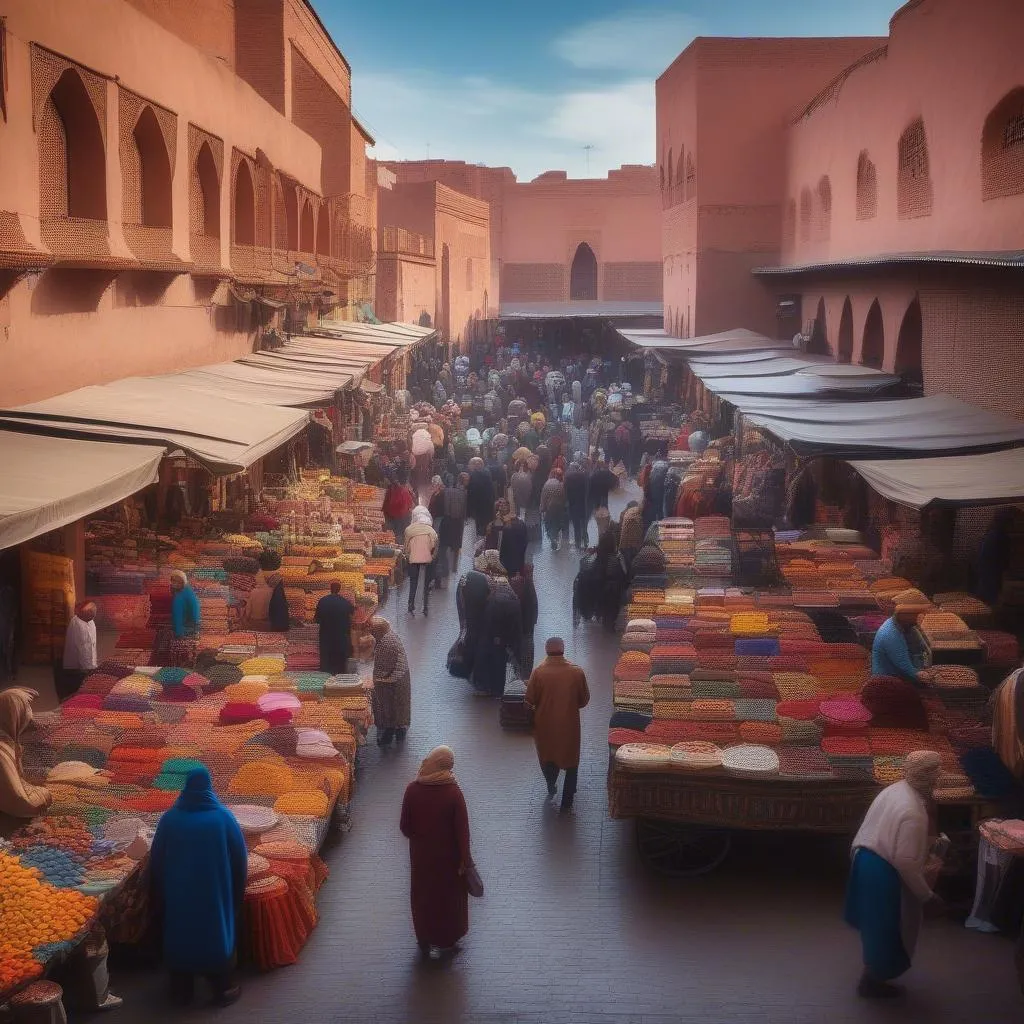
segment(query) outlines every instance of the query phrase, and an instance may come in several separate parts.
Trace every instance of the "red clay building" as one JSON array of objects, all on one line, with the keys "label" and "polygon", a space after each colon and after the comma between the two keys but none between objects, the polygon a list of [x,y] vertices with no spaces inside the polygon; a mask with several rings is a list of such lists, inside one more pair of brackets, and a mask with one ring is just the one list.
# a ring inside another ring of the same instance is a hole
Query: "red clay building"
[{"label": "red clay building", "polygon": [[1017,0],[989,0],[971,5],[960,0],[916,0],[901,7],[891,19],[889,38],[813,95],[786,132],[787,167],[781,260],[760,278],[777,295],[789,293],[801,300],[803,324],[813,321],[813,343],[838,357],[922,378],[925,393],[942,391],[1024,418],[1021,370],[1024,363],[1024,73],[1019,45],[1024,36],[1024,6]]},{"label": "red clay building", "polygon": [[581,300],[612,302],[661,300],[661,261],[657,177],[652,166],[624,166],[602,179],[569,179],[564,171],[550,171],[529,182],[518,182],[511,170],[440,160],[388,164],[400,183],[436,181],[490,205],[490,278],[487,294],[488,315],[496,318],[501,303],[567,302]]},{"label": "red clay building", "polygon": [[251,349],[260,320],[250,298],[269,297],[310,312],[326,301],[348,309],[373,297],[376,170],[364,154],[369,137],[351,115],[351,68],[305,0],[10,0],[0,18],[2,103],[0,109],[0,326],[4,340],[0,404],[19,404],[89,384],[235,358]]},{"label": "red clay building", "polygon": [[664,266],[664,321],[667,332],[684,338],[742,326],[775,335],[775,301],[770,291],[751,276],[753,268],[778,262],[782,239],[782,218],[786,173],[786,127],[818,90],[843,69],[885,41],[876,39],[773,39],[700,37],[694,41],[656,81],[657,171],[661,200],[661,241]]},{"label": "red clay building", "polygon": [[432,180],[395,185],[389,181],[380,188],[378,200],[379,242],[376,315],[386,321],[428,322],[437,327],[444,339],[460,343],[474,339],[487,315],[490,278],[490,214],[488,204]]}]

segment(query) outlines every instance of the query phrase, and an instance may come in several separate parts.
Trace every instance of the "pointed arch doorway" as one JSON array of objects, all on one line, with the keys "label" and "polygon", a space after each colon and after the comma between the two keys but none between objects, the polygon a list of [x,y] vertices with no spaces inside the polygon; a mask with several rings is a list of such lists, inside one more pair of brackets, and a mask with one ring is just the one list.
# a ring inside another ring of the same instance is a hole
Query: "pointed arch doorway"
[{"label": "pointed arch doorway", "polygon": [[570,300],[596,300],[598,291],[597,284],[598,270],[596,257],[589,244],[583,242],[578,245],[572,262],[570,274]]}]

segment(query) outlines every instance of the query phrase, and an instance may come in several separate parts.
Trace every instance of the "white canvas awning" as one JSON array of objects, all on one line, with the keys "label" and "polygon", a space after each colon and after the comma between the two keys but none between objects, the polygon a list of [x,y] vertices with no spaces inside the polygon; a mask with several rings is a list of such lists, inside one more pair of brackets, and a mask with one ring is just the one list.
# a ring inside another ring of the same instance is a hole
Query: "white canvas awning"
[{"label": "white canvas awning", "polygon": [[200,367],[156,378],[180,386],[211,393],[233,400],[263,405],[296,407],[300,406],[332,404],[338,391],[352,383],[352,374],[340,370],[319,368],[306,371],[287,367],[255,366],[240,362],[230,362]]},{"label": "white canvas awning", "polygon": [[320,335],[343,340],[360,341],[371,344],[402,348],[413,346],[428,339],[436,334],[436,328],[397,322],[375,324],[358,322],[336,321],[323,321],[314,328],[307,329],[312,336]]},{"label": "white canvas awning", "polygon": [[851,461],[851,465],[878,493],[895,502],[920,509],[932,504],[961,505],[996,504],[1024,500],[1024,447],[1007,450],[961,456],[899,460]]},{"label": "white canvas awning", "polygon": [[235,401],[160,378],[129,378],[108,384],[88,387],[17,408],[0,409],[0,421],[10,429],[90,440],[125,441],[163,445],[168,451],[179,448],[217,474],[230,474],[244,470],[300,432],[309,421],[308,411]]},{"label": "white canvas awning", "polygon": [[132,495],[156,480],[165,448],[148,445],[106,443],[0,430],[0,549],[10,547],[69,524]]},{"label": "white canvas awning", "polygon": [[715,334],[692,338],[676,338],[661,332],[622,329],[618,331],[621,337],[640,348],[650,348],[697,355],[701,353],[729,353],[749,351],[766,351],[786,348],[785,343],[746,329],[738,328]]}]

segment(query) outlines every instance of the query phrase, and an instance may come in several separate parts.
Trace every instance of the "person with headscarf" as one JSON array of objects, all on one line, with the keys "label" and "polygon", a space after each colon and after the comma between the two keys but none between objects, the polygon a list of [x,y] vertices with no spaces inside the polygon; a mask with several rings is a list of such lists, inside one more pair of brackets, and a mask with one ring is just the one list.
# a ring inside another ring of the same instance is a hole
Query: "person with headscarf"
[{"label": "person with headscarf", "polygon": [[499,553],[493,549],[486,551],[475,560],[475,568],[487,576],[491,588],[486,603],[471,679],[472,684],[476,690],[487,695],[499,697],[503,695],[510,654],[517,662],[523,639],[522,615],[519,601],[509,583],[507,571],[500,560]]},{"label": "person with headscarf", "polygon": [[487,471],[481,458],[475,457],[469,461],[469,480],[467,490],[467,508],[469,516],[474,520],[478,537],[484,537],[493,515],[495,498],[493,479]]},{"label": "person with headscarf", "polygon": [[76,606],[76,610],[67,627],[57,697],[62,702],[77,692],[87,676],[97,668],[97,635],[95,619],[97,610],[94,601],[85,601]]},{"label": "person with headscarf", "polygon": [[864,998],[883,998],[898,995],[901,990],[890,983],[910,968],[925,903],[941,901],[933,890],[938,864],[930,858],[930,815],[933,810],[933,796],[941,768],[940,754],[922,749],[909,754],[904,765],[905,780],[886,787],[873,801],[852,844],[853,858],[846,900],[845,921],[861,933],[864,967],[857,991]]},{"label": "person with headscarf", "polygon": [[335,580],[330,583],[330,593],[319,600],[315,610],[314,621],[319,627],[319,670],[333,675],[346,673],[352,653],[351,624],[355,608],[353,604],[341,595],[341,583]]},{"label": "person with headscarf", "polygon": [[487,599],[490,593],[490,579],[486,574],[473,568],[460,578],[456,590],[456,604],[460,627],[459,635],[449,652],[447,661],[449,672],[460,678],[470,680],[483,628]]},{"label": "person with headscarf", "polygon": [[423,577],[423,613],[426,617],[429,612],[429,598],[433,566],[438,547],[438,536],[432,525],[432,518],[428,509],[422,505],[417,505],[413,510],[409,527],[405,530],[405,552],[409,573],[410,589],[408,603],[408,614],[414,614],[416,593],[421,573]]},{"label": "person with headscarf", "polygon": [[52,795],[47,788],[31,784],[25,777],[22,760],[22,736],[32,723],[33,718],[31,704],[38,696],[38,692],[21,686],[0,691],[0,837],[10,833],[23,823],[45,811],[52,804]]},{"label": "person with headscarf", "polygon": [[525,678],[533,669],[534,661],[535,631],[539,615],[539,603],[534,578],[534,568],[532,563],[524,561],[518,571],[509,575],[509,583],[520,604],[523,637],[521,648],[517,655],[519,668]]},{"label": "person with headscarf", "polygon": [[268,607],[268,617],[271,632],[287,633],[290,625],[290,611],[282,577],[280,573],[274,572],[267,576],[267,585],[271,591]]},{"label": "person with headscarf", "polygon": [[645,532],[645,528],[643,520],[643,502],[630,501],[620,518],[620,528],[618,542],[618,549],[623,561],[625,569],[629,571],[633,559],[642,545]]},{"label": "person with headscarf", "polygon": [[992,745],[1004,765],[1018,779],[1024,781],[1024,669],[1019,668],[1010,673],[997,688],[992,696]]},{"label": "person with headscarf", "polygon": [[415,498],[407,483],[407,474],[403,467],[392,476],[385,492],[382,509],[387,527],[393,531],[397,545],[403,543],[405,530],[409,524],[412,510],[416,503]]},{"label": "person with headscarf", "polygon": [[192,636],[199,632],[201,615],[199,601],[184,572],[175,569],[170,575],[170,587],[172,595],[170,612],[173,631],[176,638]]},{"label": "person with headscarf", "polygon": [[236,819],[214,794],[209,770],[204,766],[191,769],[176,803],[161,816],[151,848],[149,861],[154,894],[163,914],[163,959],[171,973],[173,996],[182,1004],[192,1001],[195,975],[205,975],[219,1004],[228,1005],[237,999],[241,991],[233,977],[238,923],[246,884],[248,855],[245,840]]},{"label": "person with headscarf", "polygon": [[528,466],[527,459],[520,459],[510,481],[510,487],[516,515],[520,518],[524,518],[527,510],[530,505],[531,496],[533,492],[533,475]]},{"label": "person with headscarf", "polygon": [[563,534],[567,528],[566,496],[562,472],[558,469],[552,469],[549,478],[542,488],[540,498],[540,511],[552,550],[557,551]]},{"label": "person with headscarf", "polygon": [[590,695],[584,671],[564,657],[564,640],[552,636],[545,644],[546,659],[530,674],[524,702],[534,711],[534,738],[539,761],[547,785],[549,800],[556,798],[559,773],[565,771],[560,810],[571,812],[576,792],[581,741],[580,712],[589,703]]},{"label": "person with headscarf", "polygon": [[425,957],[436,961],[445,950],[455,950],[469,928],[466,873],[473,866],[468,813],[464,797],[454,775],[454,753],[448,746],[438,746],[423,760],[416,779],[406,787],[401,811],[400,830],[409,841],[411,873],[411,910],[417,944]]},{"label": "person with headscarf", "polygon": [[508,516],[500,536],[499,555],[500,561],[510,576],[519,573],[526,562],[527,553],[529,545],[529,532],[526,522],[514,516]]},{"label": "person with headscarf", "polygon": [[917,590],[906,590],[896,595],[893,615],[881,625],[875,635],[872,646],[872,675],[898,677],[915,684],[925,683],[930,675],[914,663],[907,637],[916,624],[919,615],[929,611],[931,606]]},{"label": "person with headscarf", "polygon": [[411,678],[406,651],[400,638],[393,630],[389,621],[379,616],[374,616],[368,621],[367,630],[374,640],[371,704],[377,733],[377,744],[382,747],[388,747],[393,739],[400,743],[404,740],[411,721]]},{"label": "person with headscarf", "polygon": [[446,584],[450,570],[450,561],[442,550],[442,536],[445,494],[445,487],[441,476],[435,475],[431,482],[431,489],[427,504],[427,508],[430,513],[434,530],[438,537],[438,548],[435,560],[432,584],[434,589],[440,589],[442,584]]}]

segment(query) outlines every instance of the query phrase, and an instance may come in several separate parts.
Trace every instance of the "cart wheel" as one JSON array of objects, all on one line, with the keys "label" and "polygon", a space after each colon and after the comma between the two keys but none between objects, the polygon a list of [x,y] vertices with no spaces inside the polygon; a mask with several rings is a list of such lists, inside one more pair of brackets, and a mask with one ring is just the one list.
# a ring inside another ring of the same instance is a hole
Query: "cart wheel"
[{"label": "cart wheel", "polygon": [[661,873],[675,877],[691,877],[709,873],[723,863],[731,849],[731,837],[728,832],[683,824],[649,819],[636,819],[636,833],[638,849],[645,862]]}]

